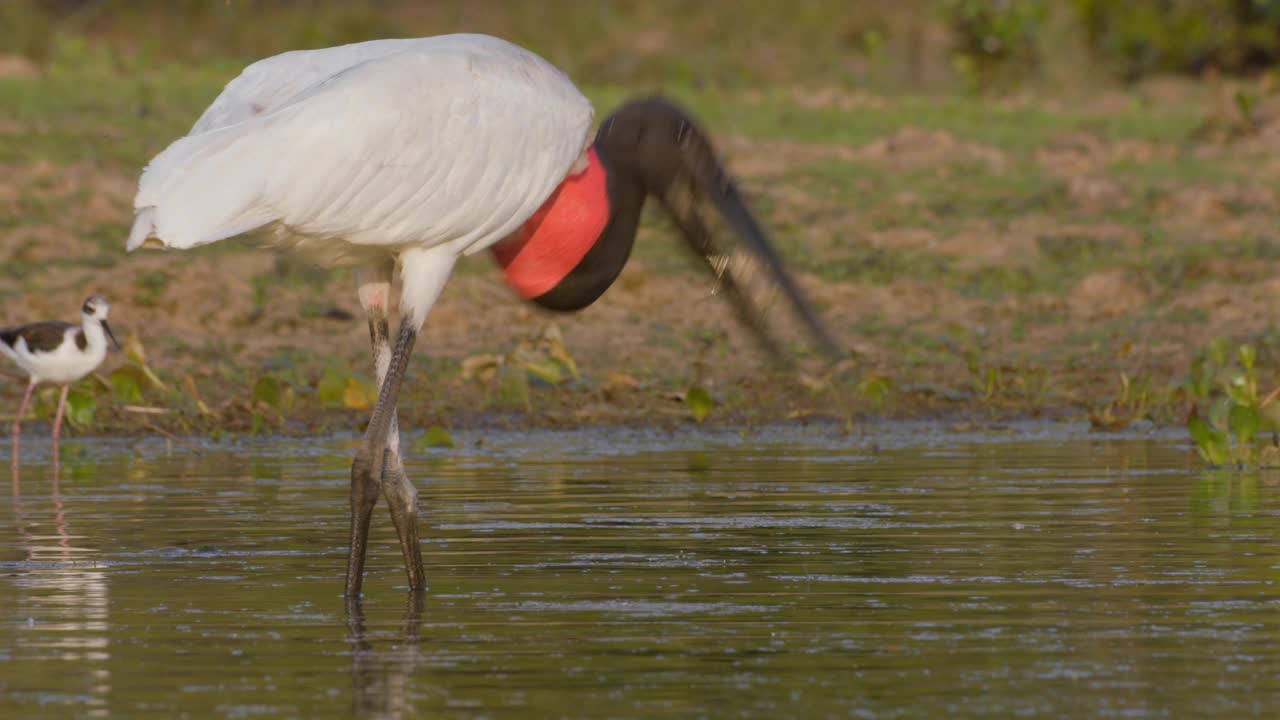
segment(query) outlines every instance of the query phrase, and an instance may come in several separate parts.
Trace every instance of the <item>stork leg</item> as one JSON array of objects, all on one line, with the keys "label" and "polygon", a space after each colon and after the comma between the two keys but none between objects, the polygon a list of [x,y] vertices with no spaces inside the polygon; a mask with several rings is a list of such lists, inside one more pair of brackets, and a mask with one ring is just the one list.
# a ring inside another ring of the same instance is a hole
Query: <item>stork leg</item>
[{"label": "stork leg", "polygon": [[[393,524],[397,531],[410,588],[415,590],[426,588],[425,575],[417,528],[418,509],[416,488],[405,473],[399,450],[399,433],[397,413],[393,409],[387,436],[385,464],[382,476],[382,494],[386,498]],[[356,271],[359,300],[367,315],[375,371],[379,388],[386,379],[392,353],[389,337],[388,308],[393,262],[389,261],[383,264],[362,268]]]},{"label": "stork leg", "polygon": [[69,389],[69,385],[62,385],[59,401],[55,415],[52,434],[53,454],[53,463],[55,475],[58,472],[60,463],[59,449],[60,427],[64,415],[64,411]]},{"label": "stork leg", "polygon": [[361,591],[370,520],[383,483],[382,478],[387,453],[386,440],[408,357],[411,353],[416,337],[415,329],[402,322],[399,336],[390,362],[386,379],[382,385],[364,438],[353,462],[350,499],[352,515],[351,522],[351,537],[344,594],[350,596],[359,595]]},{"label": "stork leg", "polygon": [[12,469],[16,473],[19,463],[19,448],[20,426],[21,421],[27,410],[36,382],[33,378],[28,385],[16,417],[12,427]]},{"label": "stork leg", "polygon": [[[383,475],[389,454],[388,439],[395,417],[395,410],[404,373],[418,333],[456,263],[456,252],[450,247],[435,247],[426,249],[413,248],[402,252],[400,258],[402,271],[401,318],[399,333],[363,440],[352,464],[351,504],[352,511],[351,538],[344,593],[350,598],[361,592],[370,518],[383,484]],[[414,567],[411,560],[407,571],[413,584]],[[412,552],[418,552],[415,526]],[[402,515],[401,522],[408,524],[412,518]],[[420,580],[414,589],[422,589]],[[397,501],[408,501],[403,495]],[[425,575],[419,570],[420,579]],[[396,478],[397,485],[403,484]]]}]

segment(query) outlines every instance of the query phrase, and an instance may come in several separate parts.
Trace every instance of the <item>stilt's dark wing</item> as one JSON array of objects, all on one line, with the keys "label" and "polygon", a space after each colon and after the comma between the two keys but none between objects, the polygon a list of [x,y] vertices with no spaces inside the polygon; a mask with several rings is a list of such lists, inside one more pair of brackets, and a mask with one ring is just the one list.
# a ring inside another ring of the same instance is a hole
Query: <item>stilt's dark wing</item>
[{"label": "stilt's dark wing", "polygon": [[[63,342],[67,330],[80,327],[70,323],[58,321],[48,321],[28,324],[12,328],[0,329],[0,341],[11,348],[15,346],[19,339],[25,340],[28,350],[33,353],[53,351]],[[81,346],[82,331],[76,342]]]}]

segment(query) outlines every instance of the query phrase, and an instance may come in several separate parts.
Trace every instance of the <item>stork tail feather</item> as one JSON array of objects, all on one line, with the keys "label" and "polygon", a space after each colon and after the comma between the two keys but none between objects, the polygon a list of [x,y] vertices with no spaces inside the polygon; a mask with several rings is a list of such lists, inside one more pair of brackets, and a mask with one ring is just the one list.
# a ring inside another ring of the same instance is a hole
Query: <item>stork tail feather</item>
[{"label": "stork tail feather", "polygon": [[155,207],[146,207],[138,210],[125,247],[130,253],[142,246],[154,233],[154,223]]}]

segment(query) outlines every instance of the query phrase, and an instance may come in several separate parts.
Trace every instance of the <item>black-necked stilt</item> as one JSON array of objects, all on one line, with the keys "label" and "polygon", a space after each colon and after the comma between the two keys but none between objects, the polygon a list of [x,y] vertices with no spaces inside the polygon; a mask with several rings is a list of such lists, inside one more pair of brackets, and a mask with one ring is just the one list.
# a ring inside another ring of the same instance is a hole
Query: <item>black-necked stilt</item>
[{"label": "black-necked stilt", "polygon": [[62,386],[52,431],[55,467],[58,463],[58,447],[61,422],[70,385],[90,373],[101,364],[106,355],[108,338],[119,348],[107,322],[110,306],[106,298],[94,294],[83,303],[81,324],[53,321],[37,322],[0,330],[0,350],[28,374],[29,382],[13,426],[12,466],[16,470],[18,466],[20,425],[36,385],[43,382],[58,384]]},{"label": "black-necked stilt", "polygon": [[[345,590],[352,597],[361,590],[369,520],[379,494],[385,494],[397,530],[411,589],[426,587],[417,534],[417,491],[405,476],[399,451],[396,405],[402,377],[418,333],[460,256],[490,249],[518,294],[551,310],[572,311],[590,305],[616,280],[630,254],[643,204],[649,195],[657,198],[741,309],[752,300],[741,291],[739,273],[759,270],[782,294],[820,346],[838,356],[837,346],[788,274],[691,116],[657,97],[628,103],[606,118],[592,142],[593,106],[561,71],[524,48],[485,35],[449,35],[431,38],[375,41],[318,50],[291,52],[256,62],[228,85],[186,135],[153,158],[141,178],[127,247],[130,251],[155,238],[161,246],[185,249],[261,229],[278,242],[356,267],[359,299],[367,314],[380,393],[351,471],[352,522]],[[718,209],[741,242],[727,253],[707,230],[705,211]],[[392,351],[388,327],[389,295],[396,266],[401,279],[399,336]],[[766,329],[753,308],[739,313],[762,336]]]}]

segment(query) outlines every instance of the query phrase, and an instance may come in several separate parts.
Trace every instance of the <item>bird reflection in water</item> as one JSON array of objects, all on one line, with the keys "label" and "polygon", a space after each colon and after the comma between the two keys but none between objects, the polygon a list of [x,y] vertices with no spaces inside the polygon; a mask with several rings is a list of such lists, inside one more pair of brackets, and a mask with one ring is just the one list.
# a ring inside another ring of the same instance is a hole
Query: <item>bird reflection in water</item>
[{"label": "bird reflection in water", "polygon": [[87,538],[71,533],[69,521],[71,506],[61,493],[59,472],[55,467],[50,486],[52,522],[40,517],[36,507],[27,507],[24,503],[17,467],[13,469],[12,486],[14,525],[18,535],[18,547],[26,554],[21,569],[15,573],[13,585],[17,615],[32,619],[26,626],[31,634],[20,643],[23,653],[41,659],[68,663],[76,669],[62,678],[81,675],[86,686],[77,696],[83,699],[82,717],[106,717],[109,713],[107,698],[111,690],[109,662],[108,615],[109,591],[106,573],[95,560],[98,550],[82,543]]},{"label": "bird reflection in water", "polygon": [[414,713],[408,698],[413,674],[418,664],[420,649],[420,632],[425,596],[423,592],[409,592],[407,598],[399,635],[389,647],[377,650],[369,640],[366,631],[366,617],[361,599],[357,597],[347,597],[346,609],[348,638],[352,648],[352,710],[356,717],[395,720]]}]

